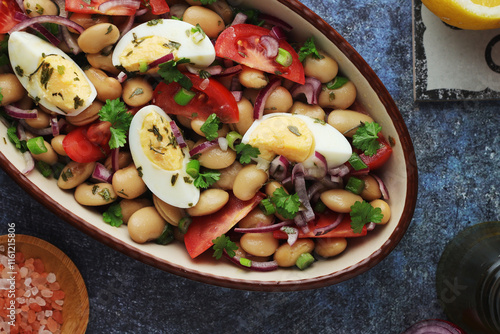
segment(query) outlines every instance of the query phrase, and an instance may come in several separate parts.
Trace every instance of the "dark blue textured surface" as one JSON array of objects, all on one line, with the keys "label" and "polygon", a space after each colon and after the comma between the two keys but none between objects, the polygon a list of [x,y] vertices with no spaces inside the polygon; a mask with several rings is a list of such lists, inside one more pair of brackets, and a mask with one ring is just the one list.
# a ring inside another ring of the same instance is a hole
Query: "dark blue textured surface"
[{"label": "dark blue textured surface", "polygon": [[434,286],[436,264],[447,241],[461,229],[478,222],[500,219],[499,190],[499,148],[500,101],[429,103],[418,104],[413,101],[412,82],[412,4],[407,0],[304,0],[304,4],[315,11],[338,31],[360,53],[379,76],[392,95],[406,122],[414,143],[419,169],[419,196],[414,218],[405,236],[395,250],[373,269],[355,278],[337,285],[311,291],[284,293],[263,293],[234,290],[206,285],[175,276],[140,263],[97,242],[58,218],[28,196],[4,173],[0,171],[0,232],[4,233],[6,222],[15,221],[18,232],[40,237],[56,245],[75,262],[86,282],[90,300],[90,317],[88,333],[313,333],[399,333],[416,321],[428,318],[444,318],[438,303]]}]

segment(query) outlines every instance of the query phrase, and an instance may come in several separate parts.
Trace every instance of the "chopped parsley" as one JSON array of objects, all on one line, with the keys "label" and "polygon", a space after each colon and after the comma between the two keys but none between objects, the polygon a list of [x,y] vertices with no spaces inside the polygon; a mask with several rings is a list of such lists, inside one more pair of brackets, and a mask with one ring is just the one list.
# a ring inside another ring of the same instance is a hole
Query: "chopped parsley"
[{"label": "chopped parsley", "polygon": [[299,137],[301,136],[301,134],[299,130],[296,126],[290,125],[287,127],[290,132]]},{"label": "chopped parsley", "polygon": [[5,35],[6,37],[2,40],[4,41],[0,41],[0,67],[6,65],[10,64],[9,58],[8,55],[8,36],[10,35]]},{"label": "chopped parsley", "polygon": [[220,127],[221,123],[220,118],[214,113],[212,113],[206,120],[202,126],[201,125],[200,129],[205,135],[206,139],[210,141],[215,139],[218,138],[218,131]]},{"label": "chopped parsley", "polygon": [[298,194],[289,194],[282,188],[277,188],[273,193],[271,197],[271,201],[275,206],[278,214],[280,214],[283,218],[288,219],[293,219],[299,210],[300,204],[300,200]]},{"label": "chopped parsley", "polygon": [[213,240],[212,241],[214,245],[213,246],[214,251],[213,258],[214,256],[217,260],[221,258],[223,254],[224,250],[225,250],[230,257],[234,257],[236,253],[235,252],[238,248],[236,244],[230,240],[231,239],[223,234],[222,235]]},{"label": "chopped parsley", "polygon": [[103,121],[107,121],[111,123],[111,137],[109,143],[109,147],[112,149],[124,146],[126,142],[126,138],[127,134],[133,115],[129,113],[126,106],[123,101],[118,98],[114,100],[107,100],[105,105],[104,105],[99,112],[100,120]]},{"label": "chopped parsley", "polygon": [[154,25],[161,24],[163,21],[163,19],[153,19],[147,22],[147,26],[156,26]]},{"label": "chopped parsley", "polygon": [[310,55],[317,59],[321,59],[325,57],[319,53],[315,45],[313,37],[309,37],[306,41],[302,47],[300,48],[298,53],[299,59],[302,62],[306,57]]},{"label": "chopped parsley", "polygon": [[163,137],[160,132],[157,126],[153,124],[153,126],[152,128],[147,130],[148,132],[152,132],[157,138],[158,143],[163,141]]},{"label": "chopped parsley", "polygon": [[199,173],[197,177],[194,180],[194,186],[198,188],[207,188],[213,184],[220,179],[220,177],[221,173],[217,171],[212,170],[208,170],[203,173]]},{"label": "chopped parsley", "polygon": [[377,151],[380,147],[380,143],[378,141],[378,134],[382,128],[378,123],[374,122],[368,123],[361,123],[356,132],[353,136],[353,146],[365,152],[363,153],[369,156],[373,156]]},{"label": "chopped parsley", "polygon": [[186,58],[182,58],[177,61],[173,60],[168,61],[159,65],[158,73],[163,79],[167,83],[178,82],[184,89],[190,90],[193,84],[189,78],[180,71],[177,67],[177,65],[190,62],[190,60]]},{"label": "chopped parsley", "polygon": [[259,149],[255,147],[253,147],[249,144],[245,144],[241,143],[235,146],[235,147],[237,154],[240,154],[240,160],[239,158],[240,163],[245,164],[247,164],[251,162],[251,158],[257,158],[260,153]]},{"label": "chopped parsley", "polygon": [[17,130],[15,126],[14,126],[7,128],[7,136],[9,140],[10,141],[14,144],[17,149],[23,153],[27,151],[28,149],[26,140],[20,140],[17,135]]},{"label": "chopped parsley", "polygon": [[130,99],[135,96],[138,95],[142,95],[144,92],[142,88],[139,87],[137,88],[133,91],[129,97],[129,99]]},{"label": "chopped parsley", "polygon": [[358,201],[351,207],[350,218],[351,216],[351,227],[354,233],[361,233],[364,225],[371,222],[376,223],[380,223],[383,217],[383,215],[380,208],[375,208],[369,203],[365,201],[362,202]]},{"label": "chopped parsley", "polygon": [[74,109],[78,109],[79,107],[83,106],[84,102],[83,98],[82,100],[77,94],[74,98]]},{"label": "chopped parsley", "polygon": [[103,214],[103,219],[104,221],[112,226],[117,227],[121,226],[123,223],[123,217],[121,208],[120,204],[117,202],[111,205]]},{"label": "chopped parsley", "polygon": [[203,5],[208,5],[216,2],[218,0],[195,0],[193,1],[199,2]]},{"label": "chopped parsley", "polygon": [[3,99],[3,94],[1,93],[2,89],[0,86],[0,105],[2,103]]}]

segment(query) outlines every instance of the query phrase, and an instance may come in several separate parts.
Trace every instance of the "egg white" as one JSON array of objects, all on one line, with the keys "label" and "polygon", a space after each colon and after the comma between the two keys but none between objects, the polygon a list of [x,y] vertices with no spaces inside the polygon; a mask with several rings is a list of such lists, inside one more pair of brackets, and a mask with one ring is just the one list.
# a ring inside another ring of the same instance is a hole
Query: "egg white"
[{"label": "egg white", "polygon": [[[169,122],[172,120],[161,108],[153,105],[149,105],[139,110],[134,116],[130,125],[128,141],[133,160],[137,168],[141,170],[143,179],[148,188],[160,199],[165,202],[176,207],[183,208],[188,208],[195,205],[198,201],[200,196],[200,190],[194,186],[192,178],[186,173],[186,165],[190,160],[189,149],[186,147],[182,149],[184,155],[181,169],[171,171],[162,168],[150,160],[145,154],[140,142],[140,134],[145,118],[152,113],[157,113]],[[172,176],[177,175],[174,185],[172,185]],[[189,180],[189,182],[184,181]]]},{"label": "egg white", "polygon": [[[174,60],[185,58],[189,59],[192,64],[199,67],[208,67],[215,59],[215,50],[213,45],[208,37],[203,38],[200,42],[195,42],[192,37],[188,36],[187,32],[196,27],[186,22],[172,19],[163,19],[156,21],[154,25],[148,22],[139,25],[132,29],[123,36],[117,44],[113,52],[112,59],[113,66],[121,66],[120,57],[126,48],[134,42],[134,40],[139,40],[153,36],[163,37],[169,40],[180,44],[180,47],[174,52]],[[170,53],[167,47],[165,48],[165,55]]]},{"label": "egg white", "polygon": [[[314,138],[314,150],[324,156],[327,162],[327,167],[330,168],[339,166],[346,162],[352,155],[352,148],[349,142],[342,133],[327,123],[318,121],[319,120],[303,115],[294,115],[287,113],[273,113],[265,115],[260,119],[254,121],[243,137],[242,142],[246,144],[249,142],[251,135],[256,128],[266,120],[270,118],[279,116],[299,118],[303,121],[312,133]],[[307,168],[314,167],[313,155],[301,163]],[[255,160],[261,164],[265,163],[260,157]]]},{"label": "egg white", "polygon": [[[48,42],[34,35],[24,32],[14,32],[9,35],[8,46],[9,58],[13,69],[20,68],[24,72],[22,76],[16,71],[14,71],[17,77],[23,86],[28,92],[32,98],[36,98],[40,104],[49,110],[56,113],[69,116],[75,116],[90,106],[96,97],[97,93],[95,88],[83,71],[70,57],[61,50]],[[86,80],[90,87],[91,91],[90,96],[82,98],[83,104],[77,108],[68,112],[64,112],[45,98],[40,83],[30,80],[30,75],[36,71],[44,55],[59,55],[72,63],[77,68],[81,71],[82,76],[79,80]]]}]

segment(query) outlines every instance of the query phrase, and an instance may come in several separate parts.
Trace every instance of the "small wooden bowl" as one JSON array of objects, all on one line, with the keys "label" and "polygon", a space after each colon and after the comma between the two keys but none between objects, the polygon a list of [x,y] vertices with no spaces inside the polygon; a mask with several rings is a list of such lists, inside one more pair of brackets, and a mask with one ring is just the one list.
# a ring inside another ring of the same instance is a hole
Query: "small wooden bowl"
[{"label": "small wooden bowl", "polygon": [[[83,278],[74,263],[59,249],[53,245],[41,239],[27,235],[15,234],[15,251],[23,253],[25,258],[38,258],[42,260],[45,266],[45,271],[54,273],[56,278],[65,294],[63,309],[63,318],[62,333],[80,334],[84,334],[87,327],[89,315],[89,303],[87,291]],[[5,255],[8,251],[8,242],[11,241],[7,234],[0,236],[0,249],[3,245]]]}]

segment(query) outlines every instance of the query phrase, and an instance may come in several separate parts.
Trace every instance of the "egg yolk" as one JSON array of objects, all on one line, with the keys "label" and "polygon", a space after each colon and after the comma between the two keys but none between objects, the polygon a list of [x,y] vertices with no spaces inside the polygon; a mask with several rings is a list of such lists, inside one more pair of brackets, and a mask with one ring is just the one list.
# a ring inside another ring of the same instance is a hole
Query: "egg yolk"
[{"label": "egg yolk", "polygon": [[162,169],[172,171],[181,169],[184,156],[182,149],[179,146],[168,121],[155,112],[152,112],[145,117],[140,132],[140,143],[143,151],[150,161],[152,162]]},{"label": "egg yolk", "polygon": [[119,58],[121,64],[128,72],[140,71],[140,64],[144,63],[148,64],[172,52],[176,53],[179,46],[178,44],[163,37],[157,36],[150,36],[138,38],[134,35],[134,40],[124,49]]},{"label": "egg yolk", "polygon": [[272,160],[275,155],[283,155],[289,160],[295,162],[304,162],[309,156],[313,154],[315,146],[314,137],[312,133],[303,120],[292,117],[277,116],[271,117],[261,122],[250,134],[248,143],[252,146],[258,148],[261,152],[260,157],[267,160]]},{"label": "egg yolk", "polygon": [[[30,78],[30,85],[36,85],[40,87],[44,98],[49,102],[64,112],[69,113],[82,106],[85,100],[89,98],[91,94],[91,87],[89,82],[86,78],[81,70],[72,62],[59,55],[47,55],[41,59],[36,71]],[[35,95],[33,98],[37,98]]]}]

